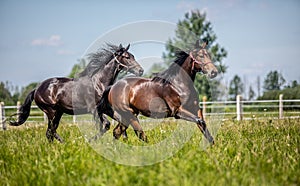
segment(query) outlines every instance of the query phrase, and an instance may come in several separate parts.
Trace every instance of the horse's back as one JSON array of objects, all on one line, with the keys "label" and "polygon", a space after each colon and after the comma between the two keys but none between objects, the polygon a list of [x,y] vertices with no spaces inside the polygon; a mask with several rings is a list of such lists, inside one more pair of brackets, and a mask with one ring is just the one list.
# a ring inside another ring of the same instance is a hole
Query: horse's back
[{"label": "horse's back", "polygon": [[39,105],[39,103],[42,103],[55,104],[56,102],[55,98],[57,97],[57,93],[61,92],[58,90],[65,85],[63,84],[65,84],[70,82],[74,80],[72,78],[56,77],[54,78],[50,78],[43,81],[37,88],[34,96],[36,104]]},{"label": "horse's back", "polygon": [[138,85],[144,82],[149,81],[149,79],[140,77],[126,77],[128,78],[124,78],[118,81],[114,84],[111,86],[109,94],[109,103],[110,101],[112,105],[124,105],[124,104],[128,105],[129,103],[129,95],[132,89],[133,88]]},{"label": "horse's back", "polygon": [[149,82],[150,80],[151,79],[140,77],[129,77],[122,79],[115,83],[113,86],[120,86],[115,84],[118,84],[125,83],[131,86],[134,86],[145,82]]}]

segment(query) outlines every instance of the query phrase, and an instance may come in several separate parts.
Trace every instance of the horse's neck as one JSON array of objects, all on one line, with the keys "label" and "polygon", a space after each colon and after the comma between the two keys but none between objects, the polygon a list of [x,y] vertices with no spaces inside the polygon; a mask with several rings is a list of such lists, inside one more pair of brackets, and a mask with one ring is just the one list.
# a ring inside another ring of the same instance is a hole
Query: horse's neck
[{"label": "horse's neck", "polygon": [[102,94],[105,88],[109,86],[110,85],[112,85],[116,78],[119,72],[119,71],[115,62],[113,61],[111,61],[101,70],[95,74],[92,78],[93,83],[94,87],[98,93],[98,94]]},{"label": "horse's neck", "polygon": [[188,57],[185,61],[181,67],[180,71],[179,72],[175,77],[174,79],[175,79],[180,82],[183,82],[185,84],[193,84],[196,76],[196,72],[193,70],[192,69],[192,65],[190,61],[190,57]]},{"label": "horse's neck", "polygon": [[180,71],[179,72],[174,78],[173,82],[175,86],[174,87],[178,92],[181,98],[182,103],[184,104],[191,101],[195,101],[194,100],[195,97],[197,101],[197,93],[194,86],[194,82],[196,74],[197,73],[193,70],[192,69],[192,64],[190,63],[190,59],[186,59],[189,61],[185,61],[185,62],[181,67]]}]

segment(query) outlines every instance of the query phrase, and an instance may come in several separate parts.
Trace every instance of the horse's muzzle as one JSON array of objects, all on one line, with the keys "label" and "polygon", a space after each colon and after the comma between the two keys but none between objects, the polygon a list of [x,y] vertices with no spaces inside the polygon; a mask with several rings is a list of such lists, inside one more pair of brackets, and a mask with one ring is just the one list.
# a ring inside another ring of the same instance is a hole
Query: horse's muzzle
[{"label": "horse's muzzle", "polygon": [[213,78],[217,76],[218,72],[214,70],[210,72],[209,77],[210,78],[212,79]]}]

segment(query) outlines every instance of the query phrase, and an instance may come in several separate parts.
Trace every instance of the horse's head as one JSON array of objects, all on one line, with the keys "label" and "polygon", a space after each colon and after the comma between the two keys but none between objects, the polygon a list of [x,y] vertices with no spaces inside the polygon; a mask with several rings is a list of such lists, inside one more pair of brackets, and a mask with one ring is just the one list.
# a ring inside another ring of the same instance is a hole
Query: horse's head
[{"label": "horse's head", "polygon": [[125,68],[128,71],[138,76],[140,76],[142,75],[144,71],[142,67],[138,64],[134,57],[128,50],[130,46],[130,44],[125,48],[120,44],[119,48],[114,54],[115,61],[119,64],[120,68],[123,69]]},{"label": "horse's head", "polygon": [[216,68],[211,59],[210,55],[206,49],[206,47],[208,43],[207,41],[205,42],[200,46],[199,39],[196,44],[196,49],[195,49],[189,53],[192,63],[192,70],[194,70],[198,72],[203,72],[203,73],[208,75],[209,78],[213,78],[217,76],[218,72],[217,68]]}]

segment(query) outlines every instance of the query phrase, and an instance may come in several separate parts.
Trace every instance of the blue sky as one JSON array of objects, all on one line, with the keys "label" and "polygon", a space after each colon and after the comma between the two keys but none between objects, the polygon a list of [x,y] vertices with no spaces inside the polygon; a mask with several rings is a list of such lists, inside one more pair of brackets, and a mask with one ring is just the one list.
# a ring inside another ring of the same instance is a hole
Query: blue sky
[{"label": "blue sky", "polygon": [[[9,81],[14,85],[24,86],[32,82],[41,81],[50,77],[65,76],[70,72],[72,67],[83,54],[93,41],[111,30],[128,23],[145,20],[159,20],[174,23],[183,18],[185,12],[196,9],[206,12],[208,20],[212,23],[214,31],[218,37],[217,42],[228,51],[228,57],[223,61],[230,67],[225,75],[225,82],[229,82],[236,73],[254,87],[256,79],[259,75],[262,82],[269,70],[278,70],[283,74],[287,81],[296,80],[300,81],[300,36],[300,1],[291,1],[267,0],[257,1],[235,0],[209,1],[210,0],[188,1],[95,1],[90,0],[84,1],[36,1],[30,0],[26,1],[2,0],[0,4],[0,81]],[[163,46],[151,47],[151,50],[139,50],[131,49],[138,60],[146,56],[160,56],[163,51]],[[146,70],[151,66],[151,62],[141,63]]]}]

